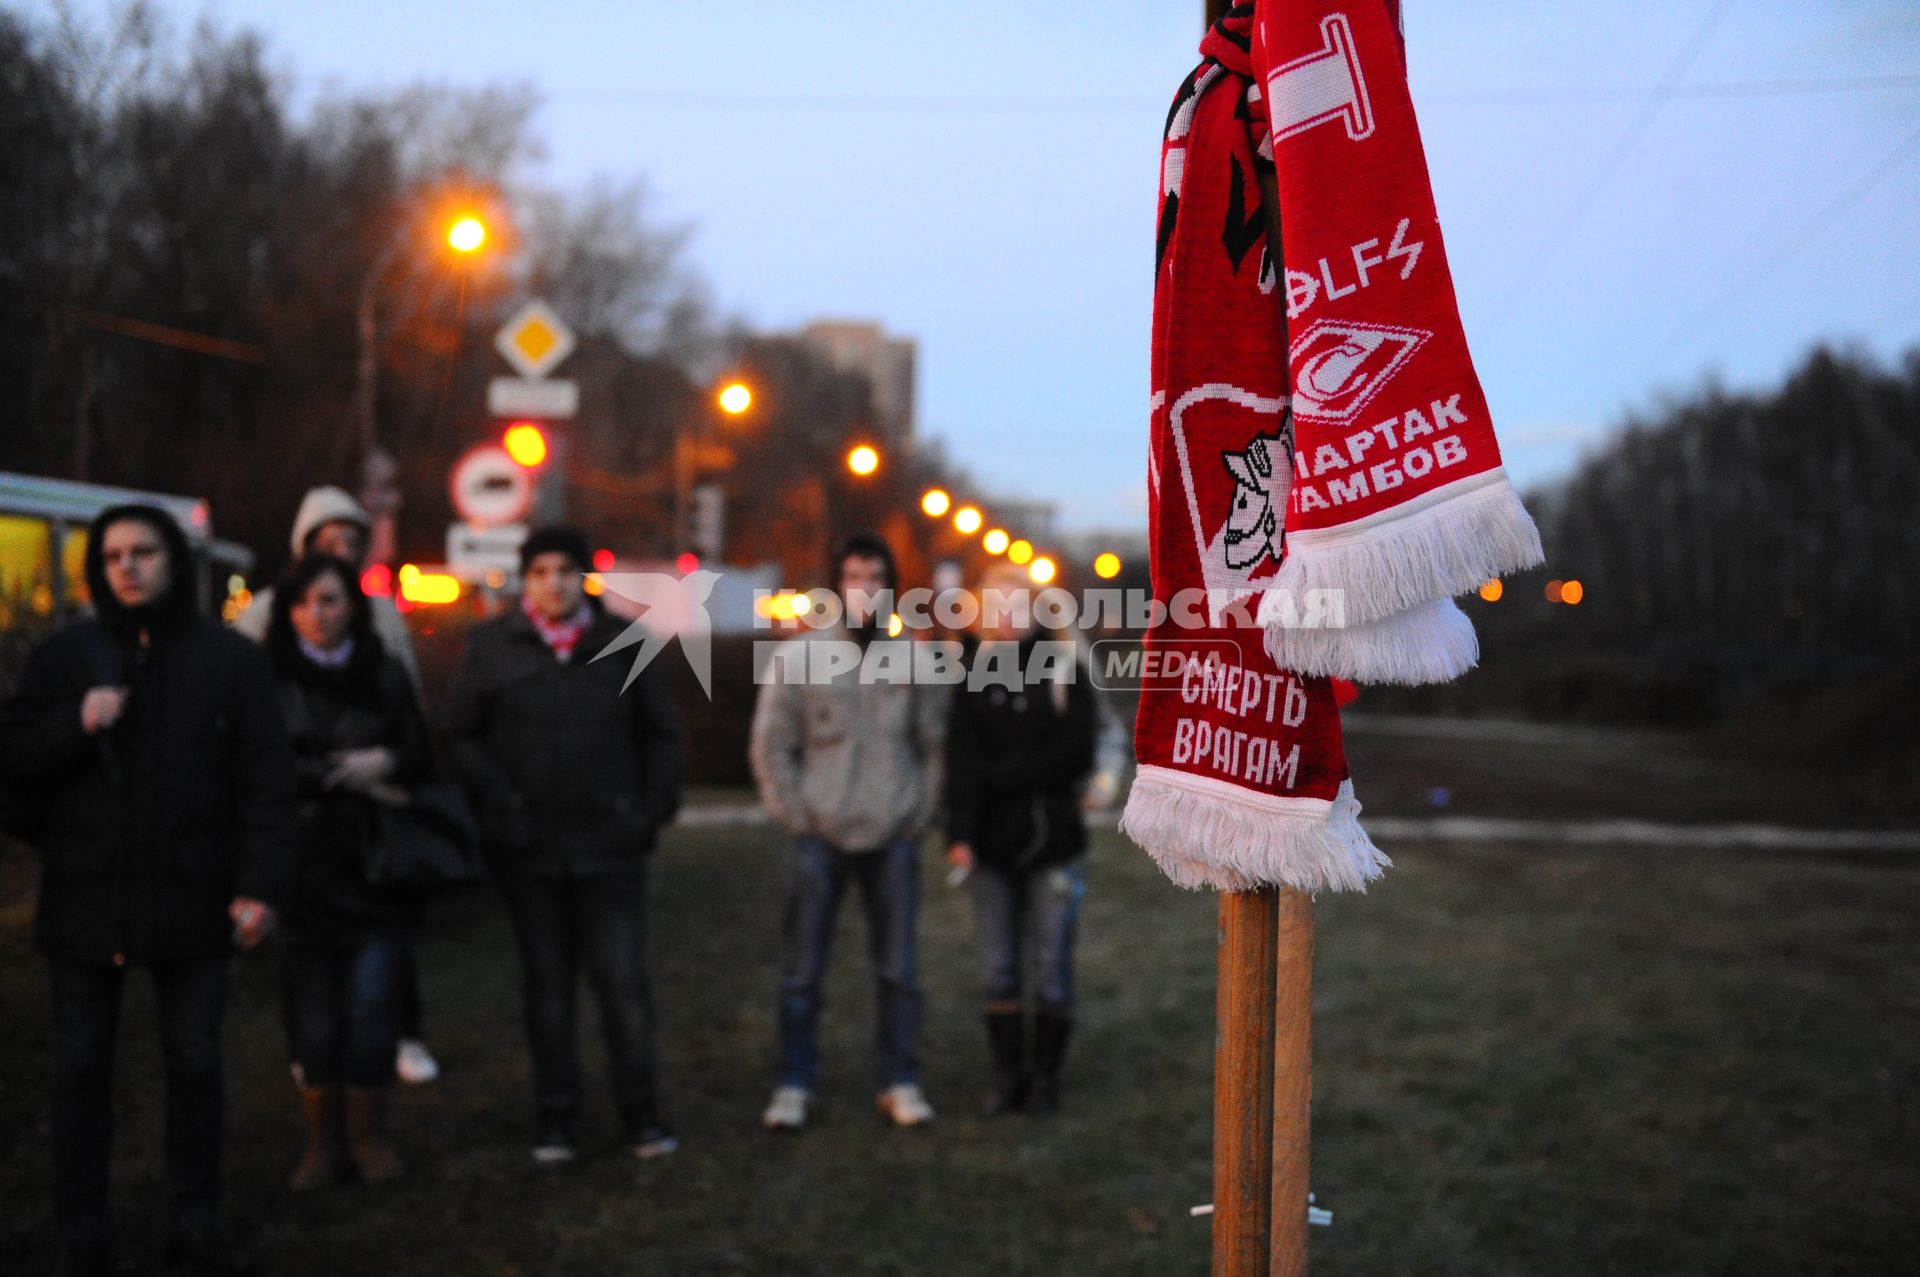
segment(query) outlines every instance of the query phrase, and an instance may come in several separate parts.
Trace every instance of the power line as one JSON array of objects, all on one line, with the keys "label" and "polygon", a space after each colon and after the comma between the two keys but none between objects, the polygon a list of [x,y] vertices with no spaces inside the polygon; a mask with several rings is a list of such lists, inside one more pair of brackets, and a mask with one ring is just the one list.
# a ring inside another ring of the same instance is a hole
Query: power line
[{"label": "power line", "polygon": [[1887,154],[1805,222],[1773,252],[1756,263],[1704,306],[1689,323],[1675,329],[1674,333],[1697,330],[1717,320],[1746,290],[1793,258],[1817,235],[1859,203],[1920,147],[1920,128],[1916,128]]},{"label": "power line", "polygon": [[[996,114],[1162,110],[1164,100],[1144,95],[1131,97],[850,95],[744,95],[697,92],[575,88],[550,91],[548,101],[646,108],[718,110],[894,111],[957,114]],[[1416,106],[1494,106],[1608,103],[1659,98],[1664,102],[1732,100],[1769,97],[1920,91],[1920,74],[1736,81],[1686,86],[1652,85],[1545,87],[1480,90],[1438,89],[1417,94]]]},{"label": "power line", "polygon": [[1521,297],[1540,275],[1543,268],[1566,241],[1566,237],[1594,203],[1678,85],[1729,8],[1732,0],[1720,0],[1705,14],[1653,90],[1643,99],[1641,107],[1594,170],[1585,184],[1517,272],[1499,304],[1497,324],[1504,326]]},{"label": "power line", "polygon": [[1913,90],[1920,89],[1920,74],[1737,81],[1681,86],[1607,86],[1473,90],[1443,90],[1419,95],[1416,106],[1433,103],[1457,106],[1496,106],[1562,103],[1608,103],[1663,94],[1665,101],[1698,101]]}]

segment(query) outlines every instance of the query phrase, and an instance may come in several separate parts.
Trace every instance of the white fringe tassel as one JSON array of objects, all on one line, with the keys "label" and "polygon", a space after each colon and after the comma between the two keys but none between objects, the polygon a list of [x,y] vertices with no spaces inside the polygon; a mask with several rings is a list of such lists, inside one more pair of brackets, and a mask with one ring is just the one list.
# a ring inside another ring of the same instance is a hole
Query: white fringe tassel
[{"label": "white fringe tassel", "polygon": [[1361,829],[1358,818],[1361,808],[1348,779],[1331,802],[1266,797],[1223,782],[1149,765],[1141,767],[1132,787],[1119,827],[1146,851],[1173,882],[1185,888],[1241,891],[1269,885],[1293,887],[1305,891],[1364,891],[1366,883],[1380,878],[1391,863]]},{"label": "white fringe tassel", "polygon": [[1371,624],[1333,628],[1290,628],[1271,623],[1265,630],[1265,649],[1280,668],[1308,675],[1325,675],[1368,684],[1423,684],[1448,682],[1476,666],[1479,652],[1477,637],[1469,617],[1449,598],[1427,603]]},{"label": "white fringe tassel", "polygon": [[1545,560],[1538,529],[1501,470],[1469,481],[1476,486],[1418,511],[1391,515],[1377,525],[1289,534],[1285,559],[1271,585],[1302,600],[1313,590],[1342,591],[1345,621],[1349,627],[1368,625],[1422,604],[1472,591],[1491,578],[1537,565]]}]

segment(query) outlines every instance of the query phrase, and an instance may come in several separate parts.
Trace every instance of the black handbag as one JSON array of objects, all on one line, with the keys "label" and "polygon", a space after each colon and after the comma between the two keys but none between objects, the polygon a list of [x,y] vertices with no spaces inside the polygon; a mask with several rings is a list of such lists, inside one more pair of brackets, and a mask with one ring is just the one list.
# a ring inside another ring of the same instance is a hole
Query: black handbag
[{"label": "black handbag", "polygon": [[478,825],[460,787],[452,782],[425,782],[410,791],[410,802],[403,807],[372,803],[372,825],[364,869],[368,883],[377,887],[436,888],[474,883],[485,875],[480,856]]}]

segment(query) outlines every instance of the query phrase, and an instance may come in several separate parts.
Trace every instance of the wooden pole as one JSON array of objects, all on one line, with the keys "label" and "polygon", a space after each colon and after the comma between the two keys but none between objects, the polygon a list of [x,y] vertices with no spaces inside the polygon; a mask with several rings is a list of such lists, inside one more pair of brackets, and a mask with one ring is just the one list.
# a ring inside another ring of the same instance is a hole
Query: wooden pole
[{"label": "wooden pole", "polygon": [[[1311,898],[1296,889],[1221,894],[1217,965],[1217,1028],[1214,1129],[1213,1277],[1305,1277],[1310,1128],[1313,922]],[[1272,256],[1279,261],[1281,240],[1277,186],[1271,173],[1261,174]],[[1209,26],[1223,14],[1228,0],[1205,0],[1204,15]]]},{"label": "wooden pole", "polygon": [[1275,929],[1275,988],[1272,1085],[1271,1180],[1272,1221],[1268,1277],[1303,1277],[1307,1270],[1307,1206],[1310,1144],[1313,917],[1311,898],[1301,890],[1287,889],[1278,892]]},{"label": "wooden pole", "polygon": [[1275,889],[1220,894],[1217,970],[1217,1026],[1214,1117],[1213,1277],[1268,1277],[1272,1242],[1275,1033],[1276,930],[1279,893]]}]

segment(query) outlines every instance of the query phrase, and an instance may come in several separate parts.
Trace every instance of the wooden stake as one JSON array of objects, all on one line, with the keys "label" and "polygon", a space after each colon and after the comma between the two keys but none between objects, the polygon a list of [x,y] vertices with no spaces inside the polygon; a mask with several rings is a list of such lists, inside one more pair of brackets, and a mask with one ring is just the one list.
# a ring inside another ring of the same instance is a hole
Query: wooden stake
[{"label": "wooden stake", "polygon": [[1280,890],[1276,908],[1275,981],[1272,1088],[1271,1173],[1272,1214],[1269,1277],[1303,1277],[1307,1270],[1307,1205],[1310,1153],[1312,978],[1314,924],[1311,897],[1300,890]]},{"label": "wooden stake", "polygon": [[[1221,893],[1217,961],[1217,1025],[1214,1124],[1213,1277],[1268,1277],[1272,1242],[1275,1043],[1277,890]],[[1304,1198],[1299,1213],[1304,1222]]]}]

